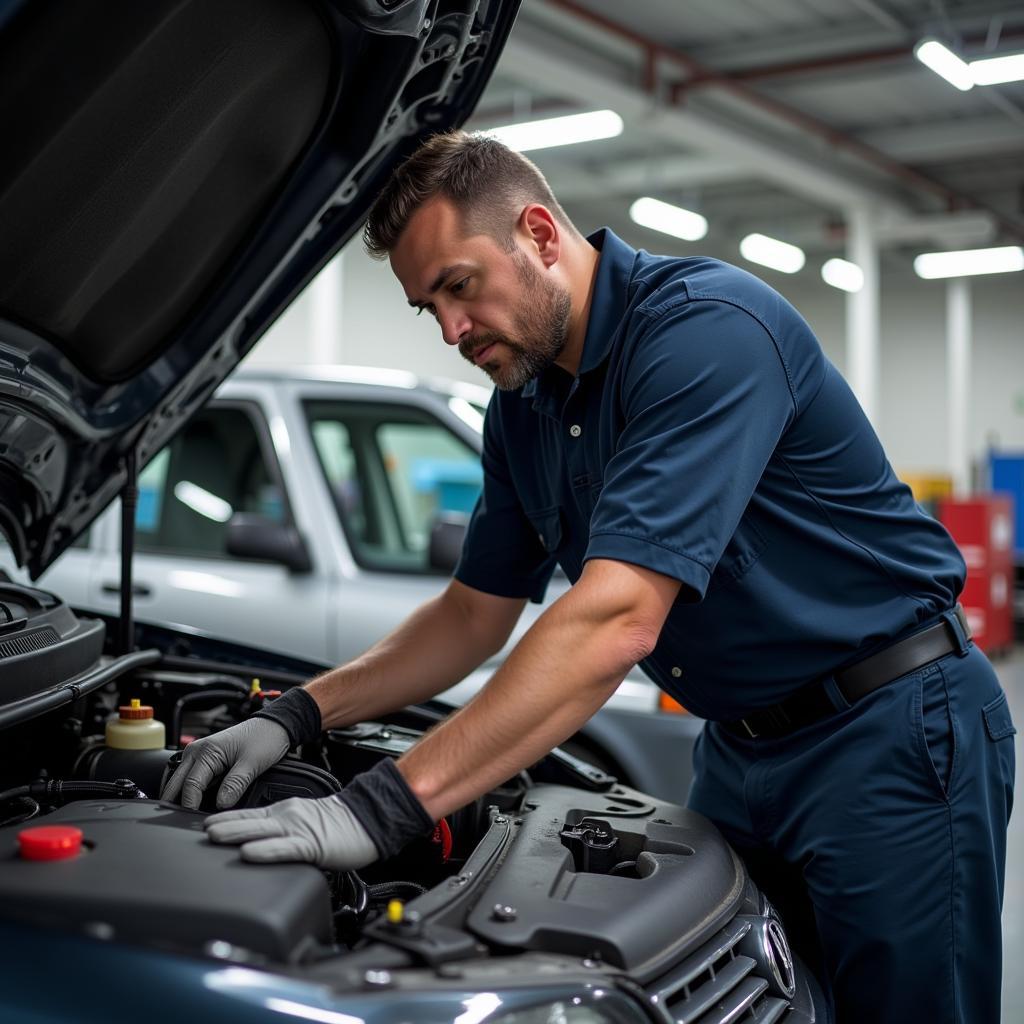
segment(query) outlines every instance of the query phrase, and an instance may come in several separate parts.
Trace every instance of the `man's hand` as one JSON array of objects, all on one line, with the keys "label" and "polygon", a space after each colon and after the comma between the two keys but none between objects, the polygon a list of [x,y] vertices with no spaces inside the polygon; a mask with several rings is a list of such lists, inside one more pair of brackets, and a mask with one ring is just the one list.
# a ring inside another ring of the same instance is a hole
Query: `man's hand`
[{"label": "man's hand", "polygon": [[216,796],[217,808],[228,808],[234,805],[256,777],[280,761],[290,748],[289,736],[283,725],[265,718],[255,717],[216,734],[194,741],[185,748],[181,763],[161,793],[161,800],[173,801],[180,795],[182,806],[191,809],[199,808],[204,792],[215,777],[227,772]]},{"label": "man's hand", "polygon": [[215,777],[227,772],[216,797],[216,806],[221,809],[232,807],[257,776],[280,761],[290,748],[315,739],[320,734],[322,725],[320,710],[314,697],[302,687],[295,687],[267,704],[250,719],[214,735],[197,740],[185,748],[181,764],[162,791],[161,798],[170,802],[180,795],[183,807],[194,809],[199,807],[204,792]]},{"label": "man's hand", "polygon": [[212,815],[203,822],[211,842],[241,846],[242,859],[255,862],[306,861],[330,869],[353,870],[394,854],[412,839],[428,834],[435,824],[412,793],[392,759],[384,758],[368,771],[356,776],[341,793],[318,799],[293,798],[262,808],[245,809]]},{"label": "man's hand", "polygon": [[208,836],[213,843],[241,845],[240,853],[243,860],[260,863],[288,861],[306,861],[327,869],[350,870],[361,868],[378,859],[378,850],[366,831],[346,805],[336,794],[320,799],[291,798],[266,807],[224,812],[210,816],[203,822]]}]

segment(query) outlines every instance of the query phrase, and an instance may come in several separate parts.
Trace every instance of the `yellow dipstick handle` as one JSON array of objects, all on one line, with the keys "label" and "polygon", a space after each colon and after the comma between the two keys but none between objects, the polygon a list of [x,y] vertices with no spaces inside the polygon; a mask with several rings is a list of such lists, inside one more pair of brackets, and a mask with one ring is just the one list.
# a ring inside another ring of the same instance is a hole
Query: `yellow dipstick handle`
[{"label": "yellow dipstick handle", "polygon": [[255,694],[260,692],[261,688],[260,680],[257,678],[253,678],[251,683],[250,692],[251,694]]},{"label": "yellow dipstick handle", "polygon": [[404,904],[399,900],[392,900],[388,902],[386,911],[387,915],[387,919],[390,924],[399,924],[403,921],[404,913]]},{"label": "yellow dipstick handle", "polygon": [[130,707],[134,709],[141,707],[141,699],[137,698],[130,698]]}]

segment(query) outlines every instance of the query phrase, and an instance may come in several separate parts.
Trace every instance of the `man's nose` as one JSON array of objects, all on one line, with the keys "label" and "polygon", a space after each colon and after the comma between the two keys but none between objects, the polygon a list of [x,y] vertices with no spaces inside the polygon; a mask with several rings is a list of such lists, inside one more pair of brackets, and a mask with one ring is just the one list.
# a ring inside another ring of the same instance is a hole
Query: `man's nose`
[{"label": "man's nose", "polygon": [[461,339],[471,332],[472,326],[471,320],[464,310],[455,309],[441,310],[438,315],[444,341],[451,346],[457,346]]}]

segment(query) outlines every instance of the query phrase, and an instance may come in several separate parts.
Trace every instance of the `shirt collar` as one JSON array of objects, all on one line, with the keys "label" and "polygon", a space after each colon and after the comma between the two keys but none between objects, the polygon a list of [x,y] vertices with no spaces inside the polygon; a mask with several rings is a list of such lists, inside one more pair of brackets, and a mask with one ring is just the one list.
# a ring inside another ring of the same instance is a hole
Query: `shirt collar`
[{"label": "shirt collar", "polygon": [[[620,239],[610,228],[605,227],[594,232],[586,238],[600,253],[578,373],[581,375],[598,367],[607,357],[628,303],[628,288],[637,251]],[[552,374],[559,372],[557,368],[550,368],[528,382],[521,391],[522,397],[534,399],[533,409],[557,417],[558,391],[553,385]]]},{"label": "shirt collar", "polygon": [[635,250],[622,240],[608,227],[593,232],[587,239],[601,253],[596,274],[578,375],[591,371],[601,364],[609,354],[612,342],[628,306],[628,291],[636,254]]}]

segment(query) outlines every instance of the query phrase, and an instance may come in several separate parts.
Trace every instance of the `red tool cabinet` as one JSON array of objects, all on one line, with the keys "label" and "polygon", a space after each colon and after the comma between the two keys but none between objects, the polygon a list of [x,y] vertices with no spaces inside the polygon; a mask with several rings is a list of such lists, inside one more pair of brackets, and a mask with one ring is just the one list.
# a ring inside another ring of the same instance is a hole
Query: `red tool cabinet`
[{"label": "red tool cabinet", "polygon": [[1012,602],[1014,571],[1014,507],[1012,496],[1000,494],[978,495],[968,500],[941,499],[938,504],[938,516],[957,544],[967,564],[966,584],[960,600],[964,608],[976,643],[988,653],[999,652],[1010,647],[1013,641]]}]

